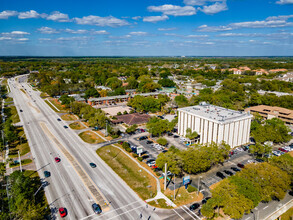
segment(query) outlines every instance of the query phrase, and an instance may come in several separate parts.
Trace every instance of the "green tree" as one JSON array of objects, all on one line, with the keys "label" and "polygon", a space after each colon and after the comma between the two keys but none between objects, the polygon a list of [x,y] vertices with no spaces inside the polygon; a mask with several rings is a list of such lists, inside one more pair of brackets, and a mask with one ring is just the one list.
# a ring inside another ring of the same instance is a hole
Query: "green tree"
[{"label": "green tree", "polygon": [[257,143],[254,145],[250,145],[250,149],[249,147],[250,153],[254,154],[258,156],[264,157],[265,154],[270,154],[272,151],[272,147],[268,145],[264,144]]},{"label": "green tree", "polygon": [[160,79],[158,82],[158,84],[159,84],[164,87],[175,87],[176,85],[176,84],[173,80],[166,78],[162,78],[164,79]]},{"label": "green tree", "polygon": [[168,151],[168,152],[159,154],[156,161],[156,165],[164,171],[165,163],[167,163],[167,169],[171,172],[177,175],[181,175],[182,173],[182,168],[183,162],[181,157],[180,154],[176,153],[172,151]]},{"label": "green tree", "polygon": [[175,99],[174,99],[176,104],[180,107],[184,107],[189,105],[188,100],[185,96],[181,94],[181,95],[175,97]]},{"label": "green tree", "polygon": [[60,102],[61,100],[61,104],[64,105],[68,105],[72,102],[76,100],[74,98],[67,95],[62,95],[59,99]]},{"label": "green tree", "polygon": [[281,169],[282,170],[288,173],[288,174],[291,178],[292,182],[293,180],[293,157],[288,154],[285,154],[278,157],[273,157],[269,159],[269,164],[270,164]]},{"label": "green tree", "polygon": [[135,125],[132,125],[126,129],[126,133],[131,133],[135,132],[138,126],[136,125],[138,124],[133,124]]},{"label": "green tree", "polygon": [[165,138],[159,138],[158,140],[157,138],[157,143],[161,145],[166,146],[168,142]]},{"label": "green tree", "polygon": [[196,131],[192,132],[191,128],[187,128],[186,131],[186,135],[184,136],[191,140],[195,139],[198,135]]},{"label": "green tree", "polygon": [[94,88],[92,87],[90,88],[85,91],[85,94],[84,98],[87,99],[91,97],[100,97],[100,93]]},{"label": "green tree", "polygon": [[148,130],[151,134],[155,136],[159,136],[163,133],[169,131],[170,127],[170,122],[167,120],[163,120],[156,117],[153,117],[148,121],[146,126]]},{"label": "green tree", "polygon": [[106,82],[107,87],[108,86],[113,90],[114,90],[122,86],[122,81],[120,80],[116,77],[110,77],[112,78],[108,78]]},{"label": "green tree", "polygon": [[134,79],[136,78],[132,76],[128,78],[127,78],[126,82],[128,83],[127,88],[128,89],[136,89],[138,87],[138,83],[136,79]]}]

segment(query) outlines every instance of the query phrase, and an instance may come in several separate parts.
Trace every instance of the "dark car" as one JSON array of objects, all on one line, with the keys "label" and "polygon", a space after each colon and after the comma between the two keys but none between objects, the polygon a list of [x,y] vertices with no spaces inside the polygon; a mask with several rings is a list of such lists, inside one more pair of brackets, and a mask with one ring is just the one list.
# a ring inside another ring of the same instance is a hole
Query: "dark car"
[{"label": "dark car", "polygon": [[92,203],[92,206],[94,213],[98,214],[102,213],[102,210],[99,204],[94,203],[93,205]]},{"label": "dark car", "polygon": [[59,119],[58,117],[57,121],[61,121],[60,117]]},{"label": "dark car", "polygon": [[23,112],[22,108],[21,110],[20,108],[20,112]]},{"label": "dark car", "polygon": [[258,158],[254,160],[256,160],[256,161],[260,163],[264,162],[264,160]]},{"label": "dark car", "polygon": [[93,168],[97,167],[96,166],[96,164],[94,163],[89,163],[89,165]]},{"label": "dark car", "polygon": [[191,205],[189,209],[192,211],[193,211],[200,207],[200,204],[196,203],[195,203]]},{"label": "dark car", "polygon": [[152,144],[153,142],[154,141],[147,140],[146,143],[148,144]]},{"label": "dark car", "polygon": [[232,172],[228,170],[224,170],[223,172],[228,175],[231,176],[234,174]]},{"label": "dark car", "polygon": [[140,128],[141,132],[145,132],[145,129],[141,129]]},{"label": "dark car", "polygon": [[206,197],[206,198],[202,200],[202,204],[208,203],[206,202],[212,197]]},{"label": "dark car", "polygon": [[157,116],[158,118],[163,119],[165,118],[162,116]]},{"label": "dark car", "polygon": [[62,207],[61,208],[60,206],[59,211],[61,218],[65,217],[67,214],[66,209]]},{"label": "dark car", "polygon": [[139,138],[139,142],[140,141],[147,139],[147,136],[143,136]]},{"label": "dark car", "polygon": [[44,171],[44,174],[45,178],[51,177],[50,176],[50,172],[48,171]]},{"label": "dark car", "polygon": [[217,176],[221,178],[222,179],[226,178],[225,177],[225,175],[223,173],[219,172],[217,172],[216,175]]},{"label": "dark car", "polygon": [[179,136],[177,135],[172,136],[175,138],[179,138]]},{"label": "dark car", "polygon": [[245,151],[249,150],[249,146],[247,145],[246,145],[241,148]]},{"label": "dark car", "polygon": [[244,168],[245,167],[244,164],[240,163],[238,163],[237,166],[241,168]]},{"label": "dark car", "polygon": [[236,167],[231,167],[232,170],[236,172],[239,172],[241,170]]},{"label": "dark car", "polygon": [[66,129],[69,127],[65,125],[63,127]]},{"label": "dark car", "polygon": [[61,161],[61,159],[57,157],[55,157],[55,162],[57,162],[57,163]]}]

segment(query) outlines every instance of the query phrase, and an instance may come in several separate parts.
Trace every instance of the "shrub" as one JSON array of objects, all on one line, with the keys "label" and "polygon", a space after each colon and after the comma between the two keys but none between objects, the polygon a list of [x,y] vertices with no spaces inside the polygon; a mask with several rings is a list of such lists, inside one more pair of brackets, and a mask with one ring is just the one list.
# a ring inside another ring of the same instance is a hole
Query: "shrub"
[{"label": "shrub", "polygon": [[141,162],[142,162],[143,158],[141,157],[136,158]]},{"label": "shrub", "polygon": [[122,115],[122,113],[120,112],[118,112],[117,115]]},{"label": "shrub", "polygon": [[129,153],[132,152],[132,149],[129,147],[128,146],[125,150]]},{"label": "shrub", "polygon": [[134,158],[137,158],[138,156],[138,154],[134,153],[132,154]]},{"label": "shrub", "polygon": [[130,147],[129,143],[128,142],[124,142],[123,141],[122,146],[125,150]]},{"label": "shrub", "polygon": [[165,138],[160,138],[157,140],[158,144],[165,146],[166,145],[167,145],[168,142],[167,141]]},{"label": "shrub", "polygon": [[197,188],[190,185],[188,185],[187,191],[190,193],[197,191]]}]

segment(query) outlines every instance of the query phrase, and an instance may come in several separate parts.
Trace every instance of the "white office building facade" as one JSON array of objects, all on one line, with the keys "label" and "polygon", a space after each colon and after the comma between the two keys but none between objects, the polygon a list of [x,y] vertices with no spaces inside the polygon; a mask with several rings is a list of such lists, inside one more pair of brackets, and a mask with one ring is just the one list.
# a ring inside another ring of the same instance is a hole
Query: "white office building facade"
[{"label": "white office building facade", "polygon": [[207,144],[213,142],[219,144],[223,141],[230,145],[231,148],[241,145],[249,143],[250,137],[250,129],[252,116],[248,113],[237,111],[232,110],[208,104],[204,102],[197,106],[181,108],[178,109],[178,134],[182,136],[186,136],[186,131],[189,127],[192,131],[196,131],[200,135],[199,142],[201,144]]}]

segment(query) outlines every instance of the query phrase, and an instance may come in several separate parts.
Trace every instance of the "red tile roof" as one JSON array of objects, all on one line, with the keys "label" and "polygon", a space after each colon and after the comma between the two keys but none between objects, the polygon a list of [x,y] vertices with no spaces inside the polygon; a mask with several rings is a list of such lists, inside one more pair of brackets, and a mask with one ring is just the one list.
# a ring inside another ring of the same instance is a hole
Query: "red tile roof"
[{"label": "red tile roof", "polygon": [[142,124],[148,122],[148,120],[152,117],[146,114],[133,113],[133,114],[120,115],[114,116],[118,119],[116,120],[111,121],[115,123],[119,122],[123,122],[129,125],[138,124]]}]

